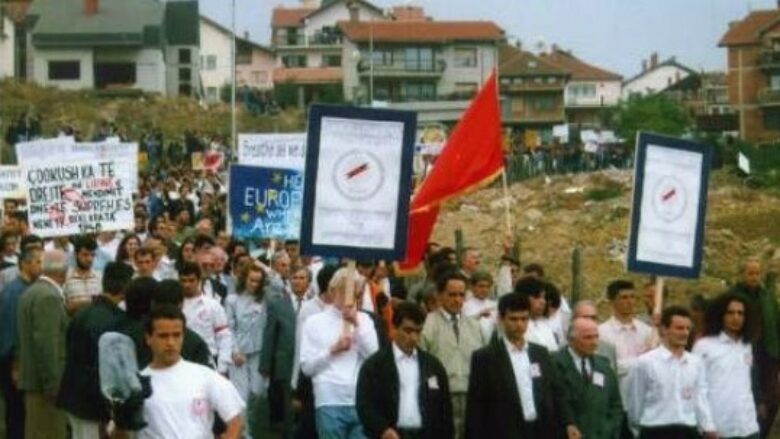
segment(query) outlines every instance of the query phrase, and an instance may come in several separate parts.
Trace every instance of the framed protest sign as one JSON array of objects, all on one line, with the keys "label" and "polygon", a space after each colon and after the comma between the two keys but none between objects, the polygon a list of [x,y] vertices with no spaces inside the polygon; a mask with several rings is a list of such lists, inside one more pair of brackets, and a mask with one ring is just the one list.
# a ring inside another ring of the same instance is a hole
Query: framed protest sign
[{"label": "framed protest sign", "polygon": [[302,171],[239,165],[232,165],[229,172],[228,197],[228,231],[235,237],[241,239],[252,238],[289,239],[299,239],[303,196],[303,178]]},{"label": "framed protest sign", "polygon": [[238,135],[238,160],[240,164],[276,168],[291,169],[303,171],[305,166],[306,150],[306,133],[266,134],[251,134],[245,133]]},{"label": "framed protest sign", "polygon": [[86,161],[81,160],[62,163],[41,163],[23,166],[22,173],[25,180],[30,232],[43,237],[53,237],[114,230],[132,229],[134,225],[132,191],[127,188],[127,181],[121,177],[127,174],[131,164],[122,160]]},{"label": "framed protest sign", "polygon": [[301,250],[304,254],[362,259],[380,259],[395,260],[403,258],[406,246],[409,202],[411,193],[412,162],[416,129],[416,114],[412,112],[335,106],[313,105],[309,112],[301,241]]},{"label": "framed protest sign", "polygon": [[0,166],[0,200],[11,199],[24,199],[26,195],[24,185],[23,183],[22,170],[19,166],[11,165]]},{"label": "framed protest sign", "polygon": [[629,271],[688,278],[698,278],[701,269],[704,229],[707,206],[708,182],[713,150],[708,146],[680,139],[644,133],[639,133],[637,142],[633,197],[627,265]]}]

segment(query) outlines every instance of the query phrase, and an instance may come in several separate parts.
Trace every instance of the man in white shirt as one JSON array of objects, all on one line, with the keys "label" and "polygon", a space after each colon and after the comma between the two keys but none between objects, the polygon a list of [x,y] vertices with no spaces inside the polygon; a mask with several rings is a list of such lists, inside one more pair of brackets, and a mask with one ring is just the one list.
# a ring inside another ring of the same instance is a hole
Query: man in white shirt
[{"label": "man in white shirt", "polygon": [[749,304],[741,295],[727,293],[718,297],[709,305],[705,336],[699,339],[693,347],[693,353],[701,357],[706,370],[707,384],[707,395],[717,433],[722,438],[741,438],[758,437],[759,427],[753,393],[751,375],[753,363],[751,324],[752,323]]},{"label": "man in white shirt", "polygon": [[560,345],[546,316],[547,304],[545,293],[545,284],[540,279],[530,276],[526,276],[516,283],[515,292],[527,296],[530,303],[530,318],[525,337],[527,341],[535,343],[544,347],[551,353],[557,351]]},{"label": "man in white shirt", "polygon": [[357,392],[357,409],[367,437],[394,439],[448,439],[454,436],[454,428],[447,374],[442,364],[432,355],[416,347],[418,343],[425,319],[425,314],[418,304],[403,301],[394,309],[393,324],[396,330],[392,347],[383,349],[367,359],[360,371]]},{"label": "man in white shirt", "polygon": [[200,288],[200,268],[193,263],[185,262],[182,267],[178,277],[185,297],[183,308],[183,312],[187,319],[186,326],[199,335],[207,344],[217,367],[217,371],[223,374],[227,373],[228,367],[232,362],[232,336],[226,314],[223,307],[214,299],[204,294]]},{"label": "man in white shirt", "polygon": [[358,373],[364,360],[378,350],[378,339],[373,323],[368,314],[357,312],[354,297],[347,298],[348,292],[355,293],[361,291],[362,286],[355,272],[348,269],[339,269],[329,284],[335,289],[334,305],[324,311],[309,318],[303,326],[300,357],[301,371],[312,378],[316,411],[316,427],[319,438],[343,438],[356,439],[364,437],[361,424],[356,412],[355,401]]},{"label": "man in white shirt", "polygon": [[470,279],[471,293],[464,303],[463,308],[463,313],[468,317],[472,317],[478,319],[485,340],[489,340],[492,335],[496,325],[497,311],[497,302],[489,297],[491,293],[493,285],[493,278],[491,274],[485,271],[477,270],[472,275]]},{"label": "man in white shirt", "polygon": [[624,406],[627,407],[626,379],[631,369],[640,355],[656,347],[656,337],[652,328],[635,317],[635,309],[636,293],[632,282],[625,280],[615,280],[608,285],[607,296],[611,303],[613,311],[612,317],[599,326],[599,335],[600,339],[612,344],[615,348],[617,356],[617,373]]},{"label": "man in white shirt", "polygon": [[630,425],[639,431],[641,439],[687,439],[700,438],[699,430],[704,432],[704,438],[713,439],[717,437],[708,399],[708,389],[705,366],[700,357],[685,351],[691,328],[691,320],[689,310],[681,307],[673,306],[664,310],[661,317],[662,345],[640,356],[629,373],[626,384],[627,402],[626,408]]},{"label": "man in white shirt", "polygon": [[65,299],[66,310],[72,315],[78,310],[90,304],[93,298],[99,296],[102,292],[102,275],[93,269],[93,264],[97,248],[97,244],[93,237],[85,236],[81,236],[76,241],[74,247],[76,266],[72,268],[68,271],[66,281],[63,287],[63,292]]},{"label": "man in white shirt", "polygon": [[184,315],[175,305],[162,305],[153,309],[145,329],[145,339],[152,352],[152,363],[140,373],[151,378],[152,395],[144,402],[143,415],[148,425],[137,434],[138,439],[202,439],[213,438],[212,427],[216,411],[226,422],[226,430],[220,437],[224,439],[237,439],[241,433],[243,421],[241,415],[245,405],[235,388],[229,381],[211,369],[182,359],[180,355],[184,332]]}]

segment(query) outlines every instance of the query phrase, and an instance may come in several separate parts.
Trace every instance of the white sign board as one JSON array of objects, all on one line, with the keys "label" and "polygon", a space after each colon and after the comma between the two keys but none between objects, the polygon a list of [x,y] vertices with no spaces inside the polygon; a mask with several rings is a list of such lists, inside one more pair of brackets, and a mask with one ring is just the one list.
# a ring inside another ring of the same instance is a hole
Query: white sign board
[{"label": "white sign board", "polygon": [[628,264],[630,270],[665,275],[687,277],[697,277],[700,271],[708,176],[712,151],[707,147],[678,139],[642,134],[638,143],[634,186],[634,194]]},{"label": "white sign board", "polygon": [[27,196],[28,216],[31,232],[42,237],[62,236],[93,232],[132,229],[134,222],[132,198],[132,191],[127,188],[127,181],[121,176],[129,174],[131,164],[126,160],[71,161],[60,163],[46,163],[30,164],[23,167],[22,171],[27,187]]},{"label": "white sign board", "polygon": [[25,199],[25,194],[21,168],[17,166],[0,166],[0,199]]},{"label": "white sign board", "polygon": [[553,125],[553,136],[559,139],[563,143],[568,143],[569,139],[569,124],[562,124],[558,125]]},{"label": "white sign board", "polygon": [[126,187],[135,192],[138,188],[138,154],[139,148],[137,143],[115,143],[111,142],[75,143],[72,137],[61,137],[16,144],[17,161],[22,166],[43,163],[63,163],[75,160],[92,161],[114,160],[127,162],[129,166],[122,166],[123,178],[127,183]]},{"label": "white sign board", "polygon": [[306,133],[296,133],[292,134],[238,134],[238,163],[245,165],[287,169],[303,171],[305,167],[306,147]]},{"label": "white sign board", "polygon": [[738,165],[739,169],[743,171],[744,173],[749,174],[751,173],[751,168],[750,161],[742,152],[738,153]]}]

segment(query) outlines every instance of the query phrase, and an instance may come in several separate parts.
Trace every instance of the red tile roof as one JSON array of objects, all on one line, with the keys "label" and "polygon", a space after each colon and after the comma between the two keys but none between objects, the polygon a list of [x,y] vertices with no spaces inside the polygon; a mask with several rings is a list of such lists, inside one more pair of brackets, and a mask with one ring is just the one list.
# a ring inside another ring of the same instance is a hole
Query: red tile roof
[{"label": "red tile roof", "polygon": [[622,81],[623,77],[620,75],[600,68],[587,63],[579,59],[570,53],[559,49],[554,49],[551,53],[541,55],[542,59],[550,62],[569,72],[572,80],[611,81]]},{"label": "red tile roof", "polygon": [[728,46],[752,44],[760,42],[762,32],[780,19],[780,10],[774,9],[772,10],[765,10],[753,11],[740,21],[730,23],[728,31],[724,34],[719,43],[719,47]]},{"label": "red tile roof", "polygon": [[422,7],[412,6],[407,5],[405,6],[396,6],[392,8],[392,16],[398,21],[427,21],[424,10]]},{"label": "red tile roof", "polygon": [[307,84],[330,83],[338,82],[342,81],[343,76],[341,67],[317,67],[315,68],[278,68],[274,70],[273,79],[275,83],[288,82],[299,84]]},{"label": "red tile roof", "polygon": [[499,46],[499,75],[520,76],[553,75],[568,75],[567,71],[544,59],[531,53],[510,45],[505,45]]},{"label": "red tile roof", "polygon": [[277,7],[273,9],[271,23],[272,27],[296,27],[302,25],[304,18],[316,9],[308,8],[291,8]]},{"label": "red tile roof", "polygon": [[374,42],[418,42],[441,43],[453,41],[497,40],[503,37],[503,30],[494,23],[487,21],[397,21],[369,22],[356,22],[342,21],[337,24],[347,38],[356,42],[366,42],[373,37]]}]

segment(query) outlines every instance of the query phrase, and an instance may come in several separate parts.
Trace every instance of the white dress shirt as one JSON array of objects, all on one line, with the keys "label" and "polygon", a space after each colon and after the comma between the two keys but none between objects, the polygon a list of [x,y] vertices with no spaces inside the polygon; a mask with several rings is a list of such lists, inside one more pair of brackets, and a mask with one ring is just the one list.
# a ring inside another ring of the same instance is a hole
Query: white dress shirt
[{"label": "white dress shirt", "polygon": [[[472,295],[471,295],[465,301],[461,312],[466,316],[478,319],[484,340],[489,340],[492,335],[496,325],[497,313],[497,303],[495,300],[487,299],[480,299]],[[490,310],[490,315],[486,316],[479,315],[486,310]]]},{"label": "white dress shirt", "polygon": [[635,318],[628,324],[622,323],[613,316],[598,327],[600,339],[615,346],[617,365],[617,373],[620,391],[624,407],[627,405],[626,380],[628,374],[640,355],[653,349],[657,343],[653,328],[641,321]]},{"label": "white dress shirt", "polygon": [[717,432],[720,437],[747,437],[759,432],[752,388],[751,375],[751,368],[753,361],[752,349],[751,345],[740,340],[735,340],[724,333],[719,335],[704,337],[697,341],[693,349],[693,353],[700,356],[705,366],[708,386],[707,396]]},{"label": "white dress shirt", "polygon": [[559,348],[559,346],[553,331],[547,319],[545,318],[530,319],[525,336],[526,341],[538,344],[546,348],[551,353],[556,352]]},{"label": "white dress shirt", "polygon": [[341,336],[343,329],[343,321],[342,312],[332,306],[328,306],[325,311],[308,318],[303,326],[300,354],[301,371],[312,378],[315,401],[315,407],[330,406],[354,406],[358,374],[364,360],[378,350],[378,341],[373,322],[368,315],[362,312],[357,313],[358,325],[353,328],[351,349],[331,355],[331,348]]},{"label": "white dress shirt", "polygon": [[405,353],[393,342],[393,350],[396,367],[398,371],[399,381],[399,406],[397,426],[400,428],[417,429],[422,427],[422,419],[419,404],[420,368],[418,360],[418,354],[415,348],[410,356]]},{"label": "white dress shirt", "polygon": [[674,425],[683,425],[697,428],[707,432],[716,431],[707,398],[708,393],[706,376],[704,364],[698,356],[684,351],[682,355],[678,357],[662,345],[657,348],[640,356],[629,373],[627,380],[628,403],[626,407],[629,421],[633,427],[656,427]]},{"label": "white dress shirt", "polygon": [[202,293],[198,296],[184,299],[183,312],[186,318],[187,327],[199,335],[207,344],[213,357],[217,358],[217,371],[222,372],[227,372],[228,367],[232,362],[232,348],[233,342],[229,324],[224,308],[213,298]]},{"label": "white dress shirt", "polygon": [[521,349],[517,347],[504,337],[503,339],[510,359],[513,371],[525,421],[531,422],[536,420],[538,416],[535,405],[533,389],[533,367],[539,368],[538,363],[532,367],[528,353],[528,342],[526,341]]}]

